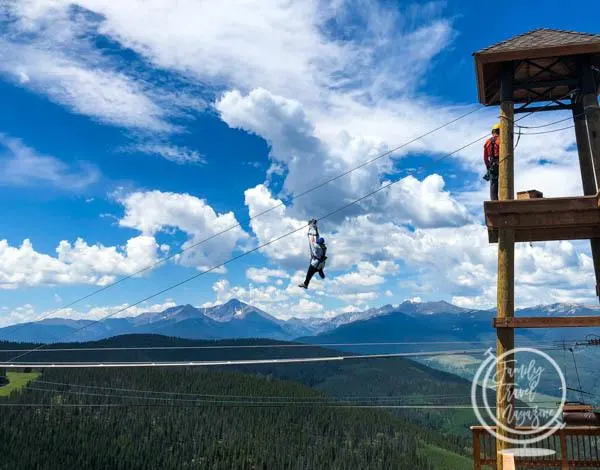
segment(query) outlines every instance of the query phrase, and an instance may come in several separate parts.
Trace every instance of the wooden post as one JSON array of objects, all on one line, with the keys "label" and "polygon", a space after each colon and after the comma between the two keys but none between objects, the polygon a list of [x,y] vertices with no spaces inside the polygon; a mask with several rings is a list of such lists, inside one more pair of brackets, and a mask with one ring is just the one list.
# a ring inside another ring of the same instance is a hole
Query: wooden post
[{"label": "wooden post", "polygon": [[481,447],[480,438],[481,434],[478,430],[474,430],[472,434],[473,438],[473,454],[474,466],[474,470],[481,470]]},{"label": "wooden post", "polygon": [[502,461],[502,465],[504,470],[516,470],[515,463],[515,459],[513,454],[507,453],[503,453],[501,461]]},{"label": "wooden post", "polygon": [[572,112],[574,121],[576,139],[578,151],[583,188],[584,195],[595,195],[597,191],[595,180],[594,171],[590,146],[588,138],[587,125],[583,103],[580,96],[573,103],[574,107]]},{"label": "wooden post", "polygon": [[[594,166],[592,156],[587,123],[583,102],[580,96],[574,102],[573,114],[580,166],[584,195],[595,195],[598,190],[595,179]],[[600,239],[590,239],[591,249],[595,272],[596,282],[596,295],[600,298]]]},{"label": "wooden post", "polygon": [[597,93],[597,89],[593,72],[588,64],[584,64],[582,72],[582,102],[586,120],[589,148],[593,165],[596,184],[596,188],[600,187],[600,108],[598,104]]},{"label": "wooden post", "polygon": [[559,432],[560,439],[561,455],[561,470],[569,470],[567,447],[566,435],[564,429],[561,429]]},{"label": "wooden post", "polygon": [[[502,78],[501,95],[500,130],[499,181],[499,200],[514,199],[514,103],[512,99],[513,67],[512,63],[507,65]],[[497,318],[512,318],[514,314],[514,242],[515,237],[513,229],[499,229],[498,252],[497,311]],[[506,426],[511,426],[514,410],[513,382],[514,370],[514,357],[508,356],[503,360],[497,362],[497,420]],[[510,328],[497,328],[497,357],[514,348],[514,330]],[[506,448],[506,444],[501,438],[496,439],[497,465],[498,470],[509,470],[504,466],[501,451]],[[508,435],[505,430],[498,428],[497,432],[499,436]]]},{"label": "wooden post", "polygon": [[[575,127],[577,139],[577,149],[579,153],[579,161],[581,165],[583,154],[588,162],[585,166],[581,166],[581,173],[583,178],[583,171],[587,173],[586,177],[587,185],[584,181],[584,195],[586,190],[592,191],[590,179],[595,178],[594,195],[600,188],[600,108],[598,105],[597,88],[593,73],[588,61],[583,62],[581,70],[582,93],[581,106],[577,111],[582,111],[585,115],[586,139],[586,144],[579,145],[579,132],[577,132],[577,119],[575,119]],[[594,271],[596,275],[596,295],[600,298],[600,240],[593,238],[590,242],[592,246],[592,257],[594,261]],[[590,162],[594,171],[590,174],[589,166]]]}]

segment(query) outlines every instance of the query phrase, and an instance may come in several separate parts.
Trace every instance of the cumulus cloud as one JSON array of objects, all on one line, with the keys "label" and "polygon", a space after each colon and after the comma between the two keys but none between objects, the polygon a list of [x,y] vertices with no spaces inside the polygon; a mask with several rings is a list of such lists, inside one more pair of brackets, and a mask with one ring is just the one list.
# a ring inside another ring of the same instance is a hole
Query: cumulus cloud
[{"label": "cumulus cloud", "polygon": [[41,154],[24,144],[20,139],[12,138],[0,133],[0,185],[25,186],[33,186],[46,185],[65,190],[81,191],[100,179],[100,173],[96,166],[83,160],[74,166],[72,166],[52,156]]},{"label": "cumulus cloud", "polygon": [[[135,192],[119,197],[119,202],[125,207],[125,214],[119,221],[120,226],[136,229],[147,236],[153,236],[160,232],[168,232],[174,229],[185,233],[189,239],[181,246],[186,251],[177,257],[178,261],[187,266],[194,266],[201,270],[207,269],[216,264],[221,263],[228,259],[239,244],[249,237],[239,225],[235,216],[232,212],[219,214],[205,201],[189,194],[185,194],[155,191]],[[194,248],[190,246],[200,244]]]},{"label": "cumulus cloud", "polygon": [[10,246],[7,240],[0,240],[0,289],[13,289],[24,286],[73,284],[93,284],[101,286],[111,283],[120,275],[129,275],[158,260],[157,253],[158,245],[153,237],[141,235],[128,240],[126,246],[121,249],[117,247],[107,247],[99,244],[91,245],[79,238],[73,243],[64,240],[60,242],[56,249],[56,257],[36,251],[28,238],[18,247]]},{"label": "cumulus cloud", "polygon": [[246,270],[246,276],[249,280],[253,282],[262,284],[270,282],[273,279],[288,279],[289,275],[283,270],[279,269],[259,268],[252,267]]},{"label": "cumulus cloud", "polygon": [[[297,101],[277,96],[263,89],[252,90],[245,96],[236,91],[226,93],[215,105],[223,120],[233,127],[238,127],[264,137],[271,146],[270,157],[275,165],[282,165],[286,168],[283,190],[290,194],[303,196],[295,200],[291,210],[304,219],[318,213],[326,213],[389,182],[384,176],[392,170],[392,160],[384,158],[356,169],[360,165],[388,150],[381,139],[362,135],[353,136],[344,131],[332,140],[324,140],[316,134],[316,125],[310,120],[301,104]],[[442,177],[434,174],[421,181],[412,176],[403,179],[389,189],[364,201],[358,206],[349,208],[336,218],[358,213],[362,210],[381,214],[400,223],[408,223],[421,227],[458,226],[466,224],[470,219],[467,209],[456,201],[450,193],[444,190],[444,181]],[[306,191],[331,178],[336,178],[333,182],[306,195]],[[337,179],[337,175],[348,172],[347,176]]]},{"label": "cumulus cloud", "polygon": [[[423,295],[452,298],[461,305],[476,307],[492,307],[495,302],[497,255],[496,246],[488,243],[486,227],[472,222],[459,227],[418,228],[413,230],[390,221],[386,222],[373,215],[365,215],[346,218],[330,232],[324,233],[328,241],[328,270],[331,274],[328,279],[315,285],[314,292],[346,302],[357,303],[377,299],[390,281],[398,279],[404,289]],[[540,304],[540,298],[569,299],[569,286],[573,289],[573,299],[582,300],[581,290],[588,286],[587,301],[591,300],[593,291],[593,270],[587,243],[550,242],[533,245],[518,244],[516,249],[517,297],[519,305]],[[304,230],[298,234],[266,248],[263,252],[270,260],[290,269],[304,269],[308,258]],[[252,220],[252,228],[260,242],[303,223],[287,216],[287,207],[280,202],[275,216],[268,220]],[[265,187],[261,186],[252,190],[246,202],[251,209],[257,195],[265,201],[260,208],[272,207],[276,204]]]},{"label": "cumulus cloud", "polygon": [[[174,235],[181,232],[188,236],[182,247],[185,251],[173,258],[176,262],[202,270],[207,269],[228,259],[241,243],[247,241],[248,236],[238,225],[233,213],[218,214],[205,201],[188,194],[165,193],[158,191],[136,192],[121,196],[118,200],[126,211],[118,225],[139,231],[140,235],[130,238],[123,247],[91,244],[80,238],[73,242],[62,240],[56,248],[56,256],[36,251],[28,238],[19,246],[11,246],[7,240],[0,240],[0,289],[15,289],[22,286],[88,284],[103,286],[112,282],[122,275],[129,275],[158,262],[161,256],[169,253],[171,247],[165,243],[159,244],[155,237],[158,233]],[[284,273],[275,272],[262,275],[284,277]],[[189,247],[210,237],[214,237],[194,248]]]},{"label": "cumulus cloud", "polygon": [[[368,227],[378,227],[377,213],[372,216],[364,216],[347,217],[335,226],[324,221],[323,233],[326,237],[331,250],[331,265],[335,268],[348,268],[356,263],[370,259],[365,256],[373,256],[385,249],[385,244],[380,244],[386,239],[372,238],[368,232],[362,233],[365,227],[356,227],[365,221]],[[436,175],[421,183],[412,177],[401,180],[400,185],[405,184],[418,194],[429,193],[427,198],[411,197],[402,198],[395,194],[396,206],[393,211],[398,216],[390,218],[396,222],[382,222],[380,226],[386,229],[391,228],[393,232],[409,232],[396,223],[400,222],[417,225],[416,220],[422,221],[426,227],[430,226],[443,225],[446,221],[446,214],[438,209],[435,203],[434,190],[443,188],[443,180]],[[251,218],[270,209],[265,215],[251,219],[251,227],[260,245],[280,235],[300,228],[307,223],[288,215],[289,209],[281,200],[275,199],[265,185],[259,185],[246,191],[246,202]],[[278,242],[263,248],[262,252],[272,259],[289,267],[299,268],[306,263],[308,250],[305,232],[301,230]],[[440,206],[454,208],[457,213],[467,219],[465,210],[445,193],[439,192]],[[418,188],[421,184],[428,187],[425,191]]]},{"label": "cumulus cloud", "polygon": [[[245,191],[245,201],[251,218],[250,225],[260,245],[264,244],[279,236],[301,228],[308,223],[286,215],[286,208],[282,201],[273,198],[267,187],[262,184]],[[260,250],[264,254],[275,261],[287,267],[299,268],[307,262],[307,252],[308,248],[306,234],[299,231],[287,237]],[[259,217],[257,215],[265,213]]]}]

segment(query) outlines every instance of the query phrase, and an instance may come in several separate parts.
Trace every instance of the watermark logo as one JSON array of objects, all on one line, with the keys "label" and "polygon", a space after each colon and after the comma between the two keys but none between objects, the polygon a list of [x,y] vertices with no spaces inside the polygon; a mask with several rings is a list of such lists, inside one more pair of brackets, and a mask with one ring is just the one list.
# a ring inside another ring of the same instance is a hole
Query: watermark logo
[{"label": "watermark logo", "polygon": [[[561,420],[562,408],[566,401],[566,381],[562,371],[554,359],[546,353],[536,348],[514,348],[498,357],[489,349],[483,362],[478,369],[473,379],[471,391],[471,404],[479,422],[494,437],[511,444],[530,445],[549,437],[564,426]],[[547,383],[559,383],[562,394],[559,407],[555,410],[538,406],[538,389],[542,379]],[[514,403],[514,407],[509,405],[502,411],[501,421],[496,417],[495,406],[490,406],[488,394],[493,390],[502,395],[506,403]],[[502,368],[504,377],[498,376],[498,363],[512,361],[513,367]],[[525,362],[519,363],[516,357],[525,357]],[[496,429],[502,429],[504,433],[498,433]],[[510,384],[502,388],[501,384]],[[506,421],[511,426],[505,426]]]}]

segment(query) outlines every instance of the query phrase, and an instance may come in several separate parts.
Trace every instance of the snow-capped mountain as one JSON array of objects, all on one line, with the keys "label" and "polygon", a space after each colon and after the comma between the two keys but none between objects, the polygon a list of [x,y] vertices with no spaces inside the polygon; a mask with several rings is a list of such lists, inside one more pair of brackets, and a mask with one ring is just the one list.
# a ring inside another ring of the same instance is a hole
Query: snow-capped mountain
[{"label": "snow-capped mountain", "polygon": [[[95,340],[123,334],[152,333],[194,339],[261,338],[284,340],[311,337],[329,341],[374,341],[433,338],[463,339],[488,338],[495,335],[490,323],[495,311],[470,310],[461,308],[443,301],[435,302],[406,301],[398,305],[388,305],[363,311],[347,312],[331,318],[307,318],[293,317],[288,320],[278,319],[260,309],[235,299],[224,304],[205,308],[198,308],[191,305],[180,305],[158,312],[143,313],[135,317],[106,319],[98,322],[57,318],[0,328],[0,339],[15,341],[38,342],[61,342]],[[523,309],[516,313],[520,316],[552,316],[595,315],[600,314],[600,308],[568,304],[554,304]],[[554,330],[543,333],[547,338],[572,334]],[[524,333],[533,336],[543,334],[538,331]]]}]

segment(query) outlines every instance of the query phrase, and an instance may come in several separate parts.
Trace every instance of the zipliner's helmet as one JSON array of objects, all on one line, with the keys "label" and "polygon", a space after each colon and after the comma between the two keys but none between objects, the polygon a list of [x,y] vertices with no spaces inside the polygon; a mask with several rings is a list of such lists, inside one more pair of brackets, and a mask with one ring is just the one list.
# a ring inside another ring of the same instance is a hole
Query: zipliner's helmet
[{"label": "zipliner's helmet", "polygon": [[320,237],[319,239],[318,237],[317,243],[320,244],[325,244],[325,242],[324,238]]}]

